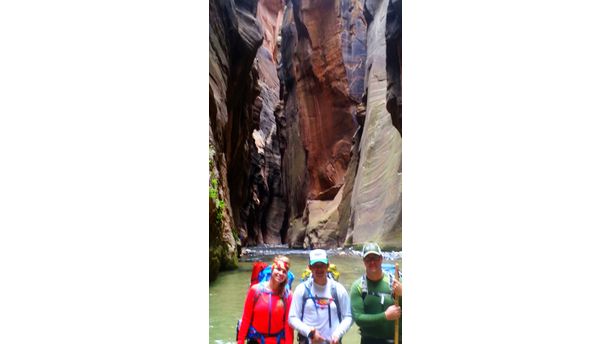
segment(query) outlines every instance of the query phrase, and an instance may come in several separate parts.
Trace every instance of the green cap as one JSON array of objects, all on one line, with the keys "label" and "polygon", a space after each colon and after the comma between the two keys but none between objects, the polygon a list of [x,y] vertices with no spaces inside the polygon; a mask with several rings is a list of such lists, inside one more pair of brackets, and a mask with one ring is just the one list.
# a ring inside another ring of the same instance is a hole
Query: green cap
[{"label": "green cap", "polygon": [[369,242],[371,243],[366,243],[363,247],[362,253],[362,257],[365,257],[369,254],[375,254],[381,256],[382,256],[382,252],[378,244],[373,242]]}]

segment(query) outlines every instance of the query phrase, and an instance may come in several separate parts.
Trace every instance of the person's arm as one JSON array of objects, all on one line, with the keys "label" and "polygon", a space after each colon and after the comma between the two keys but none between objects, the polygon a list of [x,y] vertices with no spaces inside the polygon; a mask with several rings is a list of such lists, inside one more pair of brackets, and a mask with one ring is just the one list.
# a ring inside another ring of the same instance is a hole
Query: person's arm
[{"label": "person's arm", "polygon": [[303,295],[305,291],[304,285],[302,283],[296,287],[295,292],[292,297],[291,307],[289,313],[289,324],[302,335],[307,336],[310,331],[311,331],[311,327],[302,322],[301,318],[301,314],[303,299]]},{"label": "person's arm", "polygon": [[379,313],[371,314],[366,314],[364,310],[364,302],[361,296],[361,283],[359,279],[351,286],[350,298],[352,318],[358,326],[373,326],[382,322],[386,321],[386,319],[384,311]]},{"label": "person's arm", "polygon": [[287,298],[287,306],[285,309],[285,315],[284,313],[285,319],[285,343],[293,343],[294,330],[293,329],[290,325],[288,319],[290,310],[290,306],[292,302],[292,295],[291,291],[288,291],[289,294]]},{"label": "person's arm", "polygon": [[237,344],[243,344],[246,339],[248,331],[253,315],[254,301],[256,290],[257,285],[253,285],[249,290],[247,294],[243,311],[243,314],[238,334]]},{"label": "person's arm", "polygon": [[332,335],[332,336],[340,339],[344,336],[351,326],[353,321],[351,312],[351,308],[350,299],[346,290],[342,285],[338,283],[337,286],[338,297],[340,302],[341,308],[342,320]]}]

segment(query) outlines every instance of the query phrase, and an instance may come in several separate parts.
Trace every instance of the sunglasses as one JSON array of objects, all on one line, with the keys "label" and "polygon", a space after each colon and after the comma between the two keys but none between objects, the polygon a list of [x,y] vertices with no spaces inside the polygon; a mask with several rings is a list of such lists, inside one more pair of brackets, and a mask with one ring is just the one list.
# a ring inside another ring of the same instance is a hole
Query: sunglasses
[{"label": "sunglasses", "polygon": [[382,259],[382,257],[378,256],[374,256],[376,257],[367,257],[362,260],[367,263],[378,261]]}]

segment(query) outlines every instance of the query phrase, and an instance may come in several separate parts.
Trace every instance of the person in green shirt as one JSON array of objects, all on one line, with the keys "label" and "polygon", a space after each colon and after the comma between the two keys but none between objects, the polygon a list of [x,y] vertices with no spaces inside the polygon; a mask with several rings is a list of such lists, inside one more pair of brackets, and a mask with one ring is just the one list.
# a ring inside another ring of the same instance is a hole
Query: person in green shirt
[{"label": "person in green shirt", "polygon": [[[353,319],[360,329],[361,337],[361,344],[385,344],[394,342],[395,320],[400,319],[400,333],[399,340],[401,344],[401,304],[402,284],[390,274],[385,273],[382,268],[383,256],[379,245],[375,243],[366,243],[363,248],[362,253],[365,270],[365,274],[353,283],[350,290],[351,310]],[[399,297],[399,306],[394,305],[394,294]]]}]

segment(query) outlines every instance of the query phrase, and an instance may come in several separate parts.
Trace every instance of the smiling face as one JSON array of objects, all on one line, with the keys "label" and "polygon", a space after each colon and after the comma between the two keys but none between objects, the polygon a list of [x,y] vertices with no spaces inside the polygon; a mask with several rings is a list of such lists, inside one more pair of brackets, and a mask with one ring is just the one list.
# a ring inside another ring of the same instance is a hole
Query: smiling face
[{"label": "smiling face", "polygon": [[316,284],[322,285],[326,283],[327,274],[329,265],[321,262],[318,262],[314,264],[309,266],[309,267],[312,272],[313,278]]},{"label": "smiling face", "polygon": [[381,256],[374,254],[368,254],[363,260],[367,275],[370,279],[377,278],[382,275],[382,262],[383,260]]},{"label": "smiling face", "polygon": [[281,263],[277,263],[273,265],[273,267],[271,277],[276,283],[280,284],[286,281],[288,276],[287,275],[288,272],[286,268],[286,265]]}]

